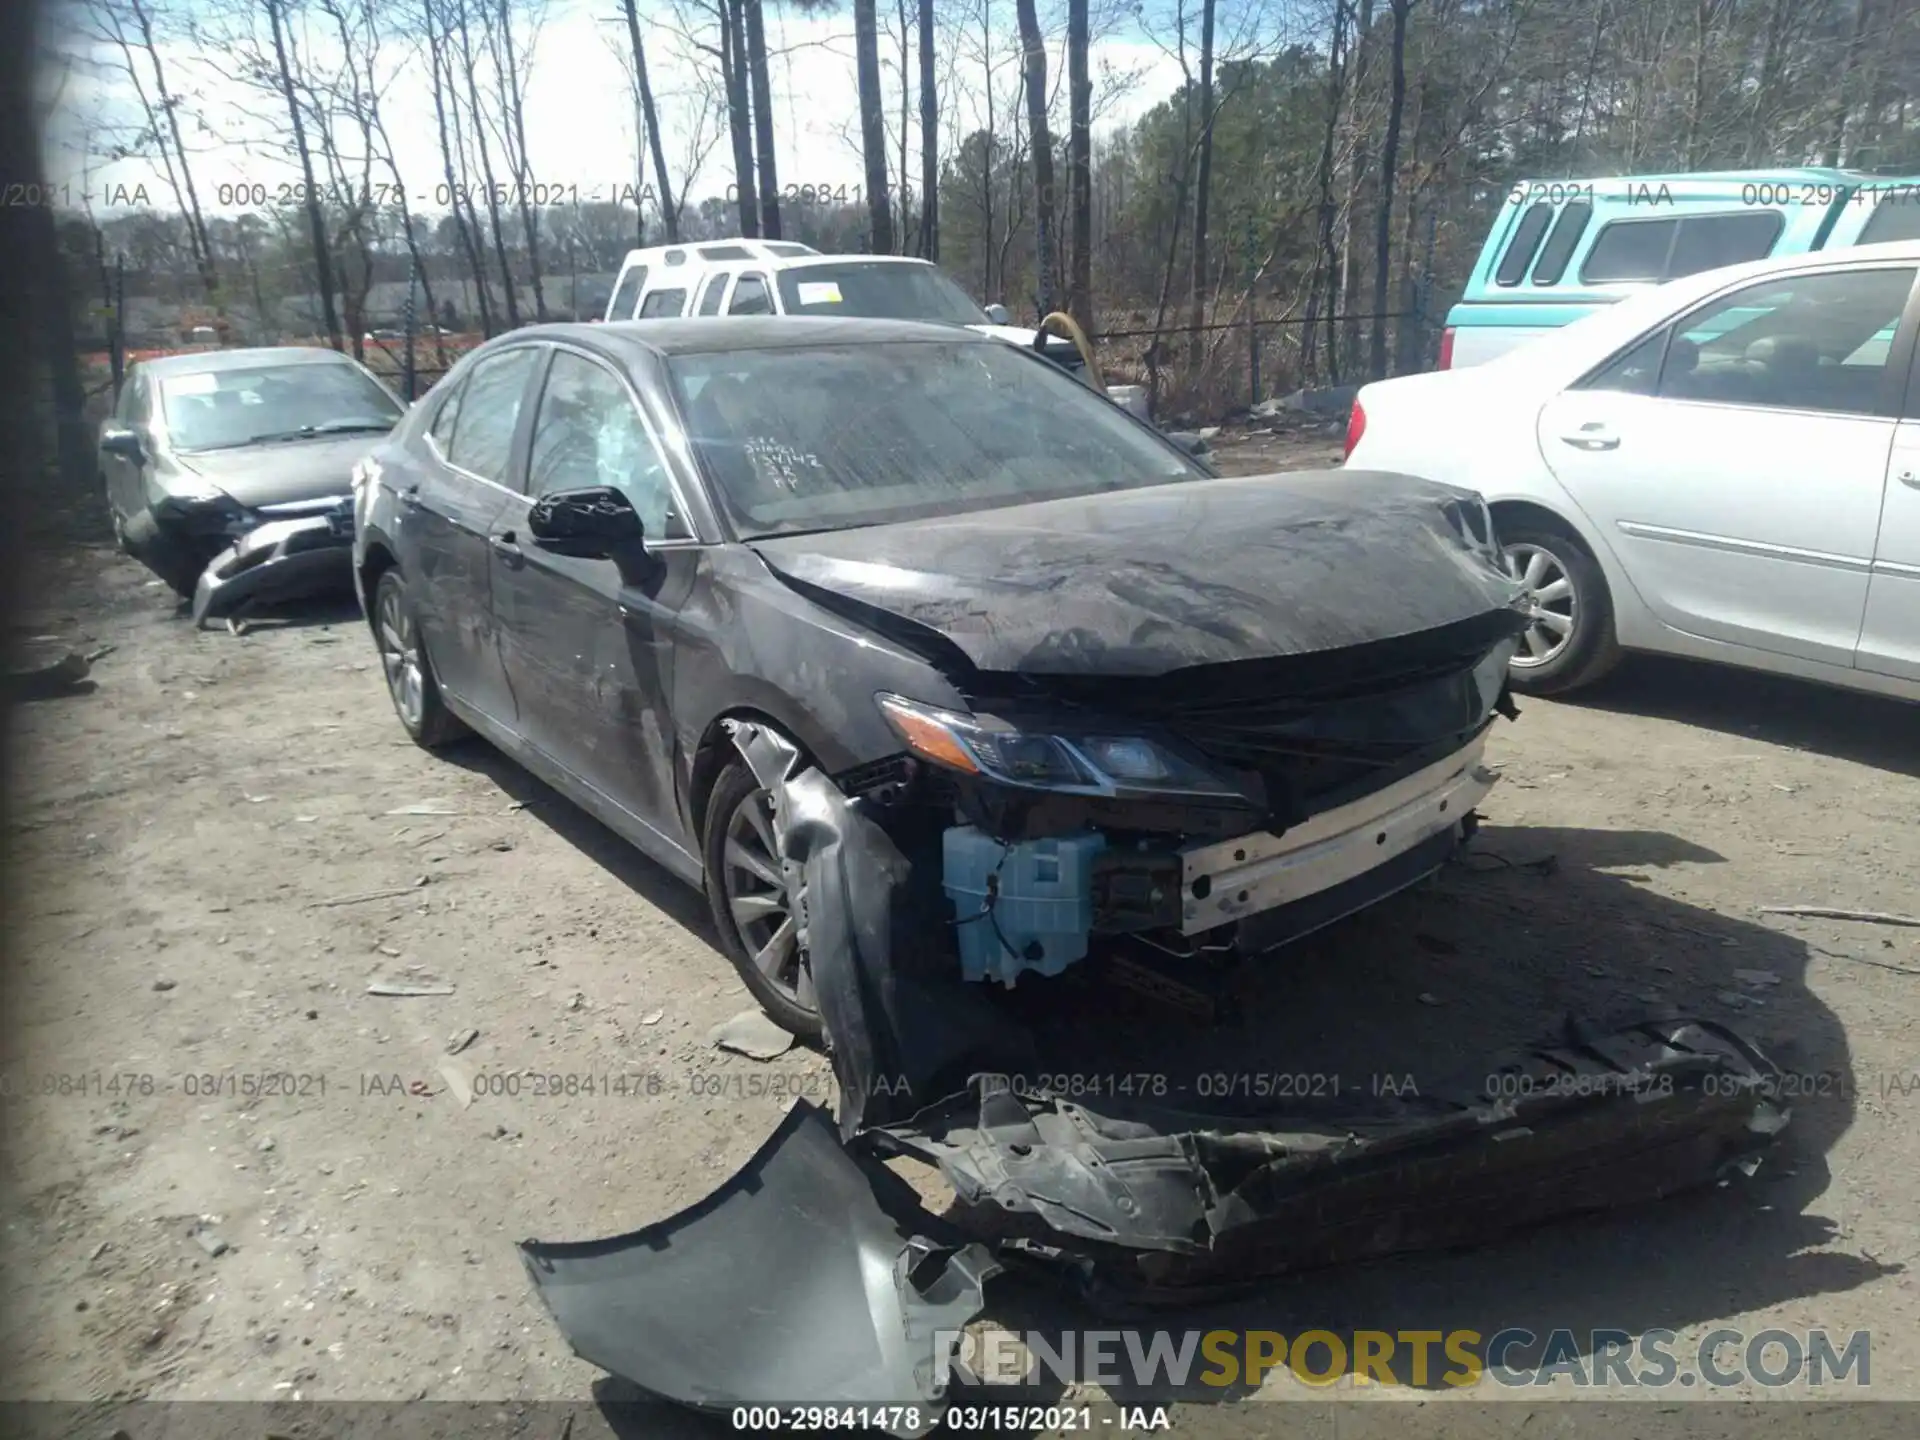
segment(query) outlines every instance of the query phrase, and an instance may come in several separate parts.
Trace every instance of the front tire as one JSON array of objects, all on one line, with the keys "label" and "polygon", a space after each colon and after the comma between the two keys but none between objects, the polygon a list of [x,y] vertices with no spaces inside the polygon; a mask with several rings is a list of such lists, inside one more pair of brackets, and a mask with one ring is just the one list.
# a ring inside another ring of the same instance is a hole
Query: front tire
[{"label": "front tire", "polygon": [[1513,690],[1530,695],[1562,694],[1596,681],[1618,664],[1620,656],[1610,593],[1600,566],[1581,541],[1563,530],[1544,525],[1524,523],[1500,534],[1508,572],[1527,587],[1533,620],[1508,671]]},{"label": "front tire", "polygon": [[803,1041],[819,1041],[823,1032],[808,959],[796,942],[794,903],[789,895],[774,834],[772,798],[742,759],[730,760],[717,777],[707,803],[703,844],[707,894],[714,924],[727,955],[750,992],[772,1020]]},{"label": "front tire", "polygon": [[467,728],[446,707],[435,680],[404,579],[396,566],[381,573],[373,597],[373,628],[385,678],[395,711],[410,737],[424,749],[435,750],[466,736]]}]

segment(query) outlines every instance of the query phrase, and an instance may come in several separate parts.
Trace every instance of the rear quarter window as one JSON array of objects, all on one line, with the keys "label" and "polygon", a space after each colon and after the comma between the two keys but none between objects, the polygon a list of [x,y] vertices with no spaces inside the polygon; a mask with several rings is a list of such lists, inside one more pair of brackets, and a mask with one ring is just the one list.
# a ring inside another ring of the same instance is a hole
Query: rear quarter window
[{"label": "rear quarter window", "polygon": [[646,296],[640,307],[639,318],[664,317],[678,317],[684,309],[687,293],[685,288],[658,289]]},{"label": "rear quarter window", "polygon": [[1593,212],[1593,206],[1584,200],[1566,204],[1540,252],[1531,280],[1536,285],[1553,285],[1560,282],[1574,251],[1587,228]]},{"label": "rear quarter window", "polygon": [[1554,213],[1554,205],[1542,202],[1530,206],[1515,227],[1513,235],[1495,273],[1495,283],[1502,286],[1513,286],[1519,284],[1532,262]]}]

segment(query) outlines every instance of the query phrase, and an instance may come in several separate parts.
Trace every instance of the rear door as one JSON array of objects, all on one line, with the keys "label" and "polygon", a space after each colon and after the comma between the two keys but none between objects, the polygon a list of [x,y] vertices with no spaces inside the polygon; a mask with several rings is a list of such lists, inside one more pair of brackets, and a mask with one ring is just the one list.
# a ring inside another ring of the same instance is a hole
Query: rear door
[{"label": "rear door", "polygon": [[437,677],[444,688],[502,726],[513,726],[517,712],[501,661],[489,585],[489,540],[494,520],[513,496],[505,484],[521,442],[523,410],[542,349],[522,344],[478,359],[430,422],[418,484],[400,490],[404,541],[423,592],[418,620]]},{"label": "rear door", "polygon": [[1687,634],[1840,666],[1852,666],[1859,642],[1903,375],[1892,374],[1890,340],[1914,287],[1916,266],[1833,267],[1779,276],[1724,292],[1656,331],[1543,408],[1537,437],[1547,464],[1601,526],[1641,595],[1662,621]]},{"label": "rear door", "polygon": [[1920,364],[1916,364],[1916,335],[1920,335],[1920,290],[1918,286],[1901,335],[1895,342],[1893,364],[1906,366],[1907,376],[1902,413],[1895,430],[1888,467],[1881,518],[1857,660],[1861,670],[1920,682]]}]

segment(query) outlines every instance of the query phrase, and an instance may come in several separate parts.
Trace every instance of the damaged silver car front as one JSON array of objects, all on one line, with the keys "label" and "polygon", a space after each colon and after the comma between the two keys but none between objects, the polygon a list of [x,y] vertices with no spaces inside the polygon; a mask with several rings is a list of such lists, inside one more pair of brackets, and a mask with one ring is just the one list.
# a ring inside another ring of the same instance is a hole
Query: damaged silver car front
[{"label": "damaged silver car front", "polygon": [[215,557],[200,575],[192,598],[192,617],[197,628],[209,620],[234,618],[257,606],[267,606],[347,585],[350,579],[353,517],[351,497],[343,497],[312,513],[313,506],[291,507],[297,513],[269,519],[241,534],[230,547]]}]

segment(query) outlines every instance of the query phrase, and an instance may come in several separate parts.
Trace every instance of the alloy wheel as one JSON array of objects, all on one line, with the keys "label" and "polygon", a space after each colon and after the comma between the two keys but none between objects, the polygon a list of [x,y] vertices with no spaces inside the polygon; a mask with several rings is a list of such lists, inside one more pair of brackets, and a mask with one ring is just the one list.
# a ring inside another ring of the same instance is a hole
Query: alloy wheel
[{"label": "alloy wheel", "polygon": [[418,731],[424,721],[425,695],[423,660],[416,629],[398,586],[388,585],[382,590],[378,610],[377,643],[390,694],[401,717],[410,730]]},{"label": "alloy wheel", "polygon": [[764,789],[756,789],[745,797],[728,818],[725,831],[722,879],[724,901],[753,964],[770,985],[809,1013],[817,1008],[817,997],[806,956],[799,947],[794,901],[779,858],[780,849],[774,832],[772,795]]},{"label": "alloy wheel", "polygon": [[1577,599],[1566,565],[1548,549],[1529,543],[1508,544],[1505,551],[1507,572],[1524,587],[1523,599],[1530,623],[1522,638],[1522,647],[1510,663],[1519,668],[1534,668],[1550,663],[1564,652],[1574,636],[1577,622]]}]

